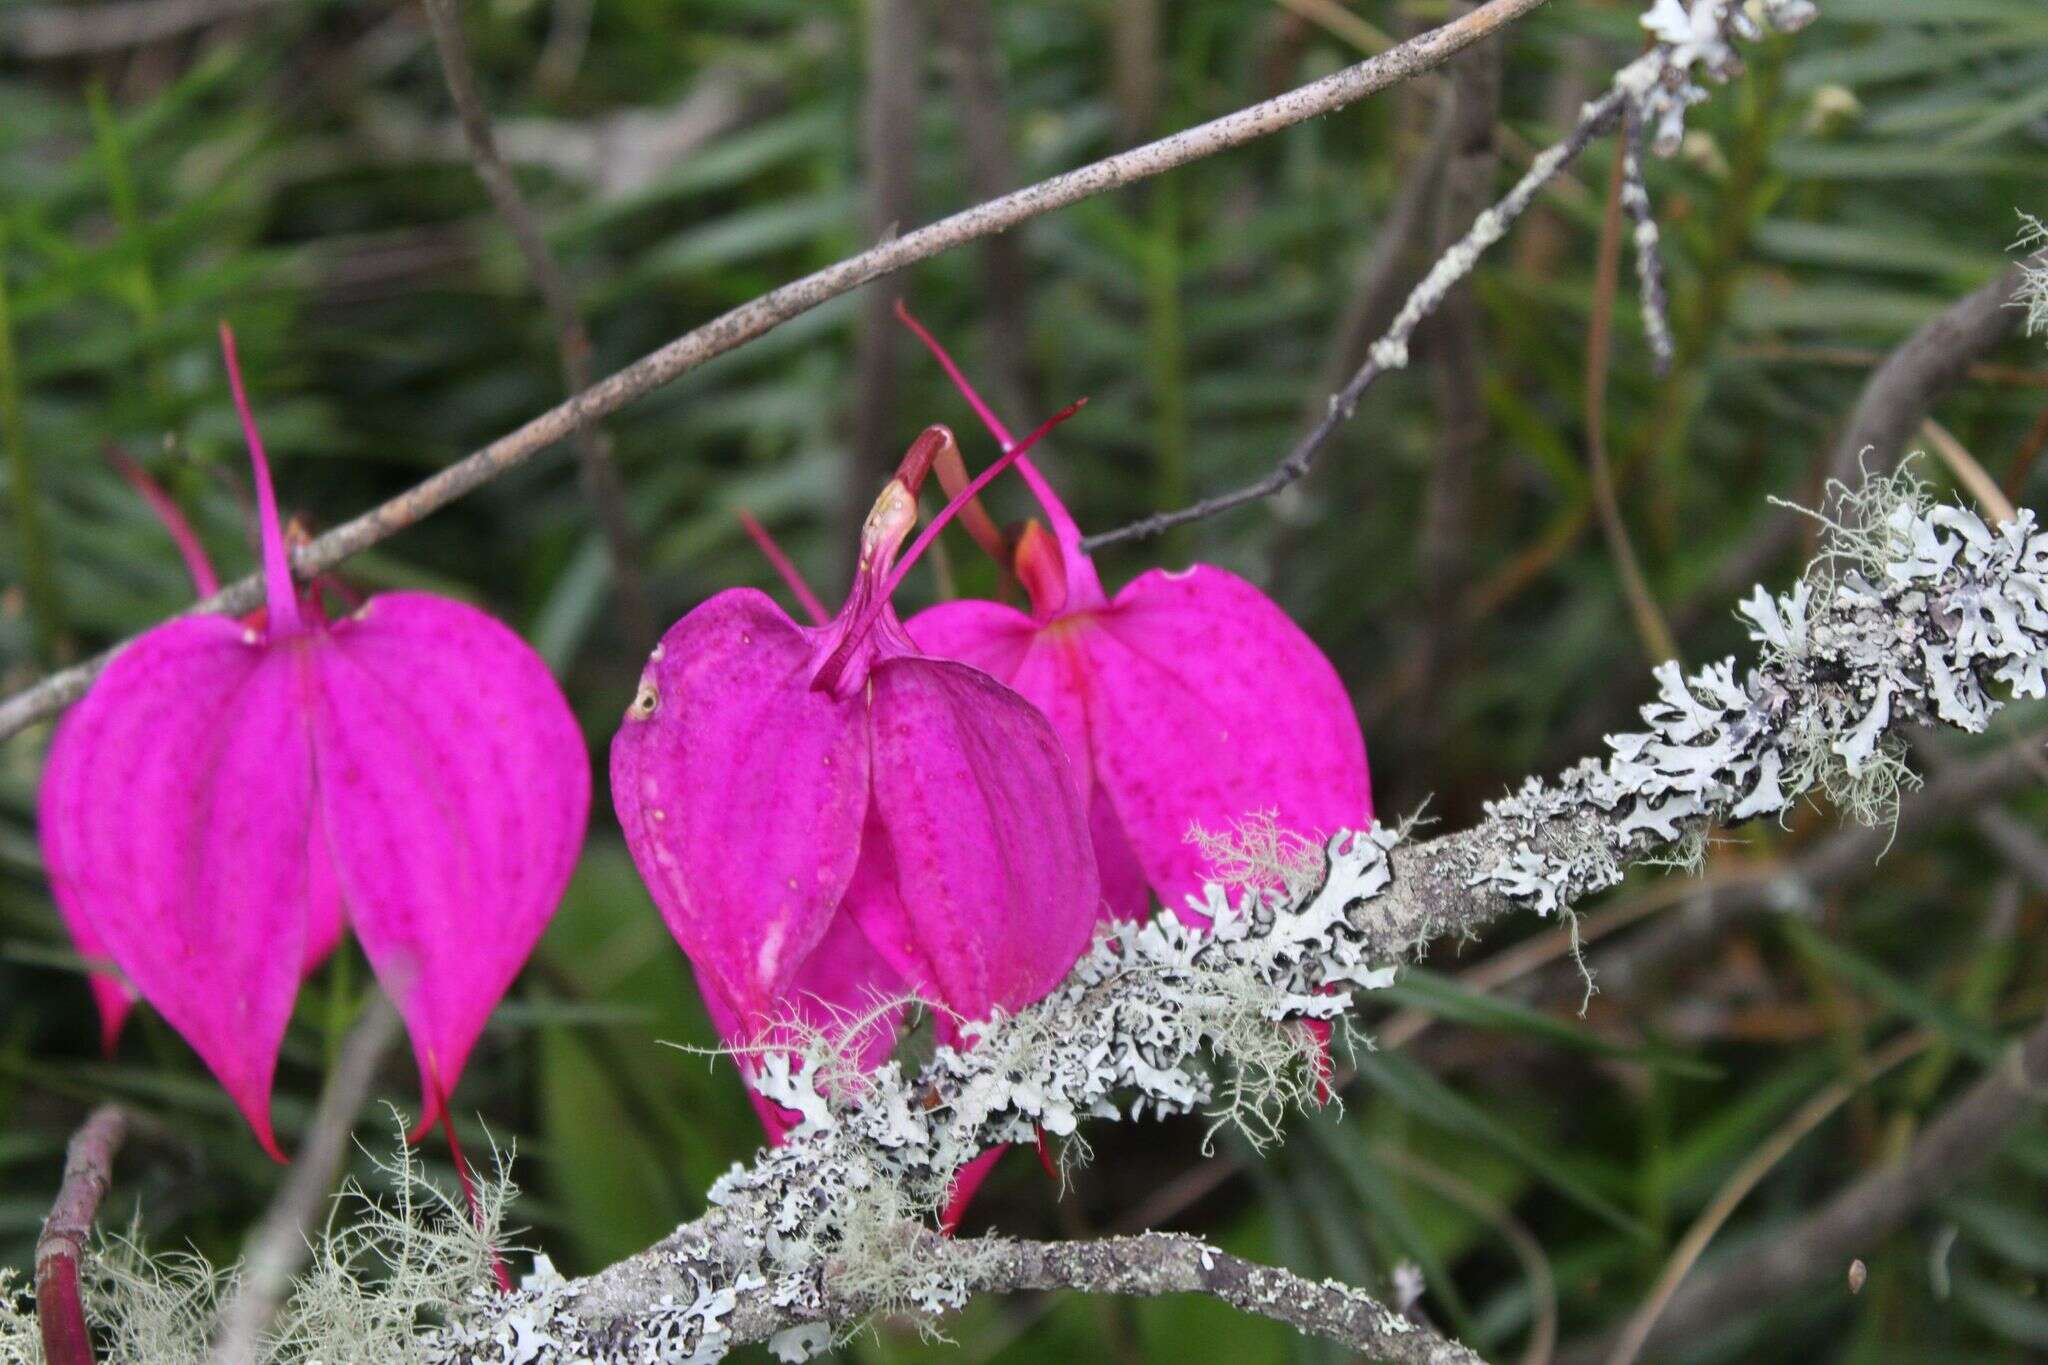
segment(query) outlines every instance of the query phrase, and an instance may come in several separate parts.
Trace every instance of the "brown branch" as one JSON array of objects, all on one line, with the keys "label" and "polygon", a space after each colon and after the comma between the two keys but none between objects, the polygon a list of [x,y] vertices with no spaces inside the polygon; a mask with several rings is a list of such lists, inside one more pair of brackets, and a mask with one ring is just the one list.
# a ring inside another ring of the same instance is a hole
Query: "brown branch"
[{"label": "brown branch", "polygon": [[328,1075],[306,1130],[306,1137],[264,1215],[246,1242],[237,1289],[220,1313],[214,1340],[212,1365],[256,1365],[263,1336],[289,1294],[293,1280],[309,1255],[308,1232],[313,1228],[346,1161],[353,1126],[385,1060],[399,1036],[399,1014],[381,993],[374,994],[341,1044],[340,1055]]},{"label": "brown branch", "polygon": [[[551,318],[566,391],[573,396],[592,387],[591,341],[569,283],[547,245],[541,229],[497,143],[476,80],[456,0],[424,0],[442,71],[478,176],[510,232]],[[584,421],[573,432],[581,482],[595,512],[608,549],[625,630],[637,651],[651,648],[659,629],[641,577],[641,552],[606,434],[592,421]]]},{"label": "brown branch", "polygon": [[[302,579],[326,571],[517,467],[589,422],[603,418],[662,385],[871,280],[1061,208],[1248,143],[1348,105],[1443,64],[1465,48],[1545,4],[1547,0],[1490,0],[1482,8],[1386,52],[1271,99],[982,203],[772,290],[692,330],[385,503],[295,549],[292,567]],[[52,674],[0,702],[0,739],[78,699],[111,656],[110,650],[84,663]],[[251,609],[263,599],[260,580],[252,574],[190,608],[190,612],[234,613]]]},{"label": "brown branch", "polygon": [[[1712,1331],[1717,1325],[1814,1284],[1841,1277],[1852,1258],[1873,1259],[1879,1241],[1901,1226],[1914,1212],[1946,1193],[1992,1158],[2019,1124],[2048,1097],[2048,1020],[2014,1044],[2005,1064],[1980,1079],[1924,1132],[1901,1162],[1871,1171],[1843,1189],[1821,1209],[1777,1235],[1720,1262],[1681,1285],[1642,1344],[1651,1355]],[[1602,1339],[1566,1354],[1567,1365],[1593,1365],[1604,1358],[1609,1343]]]},{"label": "brown branch", "polygon": [[[1880,475],[1894,469],[1911,437],[1936,406],[1967,379],[1971,366],[2013,333],[2022,315],[2009,305],[2023,278],[2022,263],[2013,263],[1988,284],[1954,302],[1907,337],[1868,378],[1857,403],[1830,453],[1823,477],[1851,484],[1859,482],[1869,448],[1868,472]],[[1777,508],[1748,541],[1723,558],[1713,577],[1672,614],[1680,633],[1689,630],[1705,612],[1719,610],[1727,597],[1758,578],[1797,545],[1808,524],[1804,517]],[[2048,253],[2037,253],[2035,262],[2048,261]]]},{"label": "brown branch", "polygon": [[96,1108],[74,1135],[68,1145],[62,1185],[36,1244],[34,1260],[38,1319],[47,1365],[93,1365],[95,1358],[90,1331],[85,1320],[79,1282],[79,1269],[100,1203],[111,1183],[113,1162],[127,1134],[128,1116],[119,1105],[108,1103]]}]

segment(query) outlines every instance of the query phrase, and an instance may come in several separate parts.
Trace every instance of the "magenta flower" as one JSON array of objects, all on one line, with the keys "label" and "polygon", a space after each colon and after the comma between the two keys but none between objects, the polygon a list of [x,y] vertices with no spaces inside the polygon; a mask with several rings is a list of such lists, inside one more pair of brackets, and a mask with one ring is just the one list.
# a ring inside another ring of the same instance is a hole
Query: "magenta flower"
[{"label": "magenta flower", "polygon": [[[1268,812],[1281,829],[1311,836],[1369,824],[1372,808],[1364,742],[1345,688],[1323,653],[1274,603],[1249,583],[1221,569],[1199,564],[1181,572],[1148,571],[1109,598],[1067,509],[1026,456],[1016,466],[1047,514],[1051,535],[1032,522],[1017,540],[1013,567],[1031,602],[1028,614],[991,601],[961,600],[932,606],[906,623],[911,638],[935,656],[961,660],[1012,686],[1046,715],[1064,745],[1088,815],[1105,902],[1119,919],[1144,916],[1150,891],[1190,923],[1202,920],[1186,903],[1210,876],[1201,851],[1186,837],[1195,825],[1226,833],[1248,818]],[[1014,446],[1009,434],[935,340],[898,304],[898,316],[920,337],[1006,452]]]},{"label": "magenta flower", "polygon": [[303,970],[332,947],[346,919],[408,1026],[423,1081],[422,1133],[440,1116],[490,1010],[508,987],[550,918],[574,866],[587,815],[590,773],[579,730],[542,659],[501,623],[464,603],[411,591],[373,597],[342,620],[327,621],[317,592],[293,587],[270,476],[224,325],[222,343],[254,470],[268,605],[256,623],[216,614],[179,618],[147,632],[122,651],[57,729],[41,787],[40,832],[53,886],[134,987],[184,1037],[219,1078],[267,1151],[280,1158],[268,1114],[273,1072]]},{"label": "magenta flower", "polygon": [[[978,669],[918,652],[889,603],[895,587],[939,529],[1009,458],[988,468],[897,563],[898,550],[916,519],[915,491],[952,434],[935,426],[920,436],[868,515],[850,597],[832,622],[807,628],[755,589],[729,589],[676,622],[655,650],[612,748],[612,796],[632,854],[667,924],[692,963],[714,1024],[730,1044],[772,1046],[788,1022],[829,1028],[907,989],[939,1005],[940,1036],[957,1042],[957,1023],[1033,1002],[1061,980],[1090,941],[1100,898],[1084,815],[1058,739],[1032,705]],[[890,1020],[856,1041],[863,1061],[877,1064],[895,1042]],[[787,1124],[776,1109],[756,1100],[772,1138]]]}]

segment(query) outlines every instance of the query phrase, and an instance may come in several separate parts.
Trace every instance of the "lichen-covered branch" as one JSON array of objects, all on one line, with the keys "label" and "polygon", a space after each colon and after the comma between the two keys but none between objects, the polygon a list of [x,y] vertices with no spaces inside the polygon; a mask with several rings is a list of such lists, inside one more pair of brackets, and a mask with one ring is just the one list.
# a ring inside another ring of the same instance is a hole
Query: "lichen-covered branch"
[{"label": "lichen-covered branch", "polygon": [[646,1251],[582,1281],[544,1280],[506,1299],[480,1295],[436,1342],[434,1359],[476,1365],[579,1359],[615,1362],[714,1357],[739,1342],[771,1338],[796,1359],[858,1325],[849,1308],[941,1314],[1002,1283],[987,1274],[1004,1243],[964,1241],[933,1257],[920,1235],[959,1167],[990,1146],[1050,1133],[1080,1157],[1079,1124],[1201,1112],[1241,1127],[1256,1145],[1277,1137],[1285,1109],[1311,1096],[1302,1031],[1281,1023],[1343,1016],[1360,992],[1388,984],[1405,954],[1437,935],[1471,932],[1514,909],[1563,914],[1637,862],[1685,862],[1713,826],[1779,814],[1817,790],[1862,815],[1883,818],[1910,775],[1900,731],[1934,722],[1979,731],[2001,704],[1995,694],[2048,695],[2048,539],[2029,510],[1994,530],[1967,508],[1934,505],[1907,475],[1838,498],[1851,519],[1830,524],[1823,553],[1789,594],[1758,590],[1742,605],[1759,658],[1744,674],[1731,658],[1684,676],[1675,664],[1655,669],[1662,695],[1642,711],[1647,729],[1611,737],[1605,760],[1586,759],[1549,782],[1531,779],[1467,831],[1417,843],[1384,826],[1331,838],[1318,884],[1302,893],[1211,885],[1194,905],[1209,928],[1191,929],[1170,913],[1100,938],[1061,987],[1029,1010],[968,1026],[970,1050],[943,1049],[914,1077],[892,1063],[864,1077],[820,1037],[813,1046],[765,1058],[759,1088],[804,1119],[786,1144],[731,1170],[710,1191],[710,1211]]}]

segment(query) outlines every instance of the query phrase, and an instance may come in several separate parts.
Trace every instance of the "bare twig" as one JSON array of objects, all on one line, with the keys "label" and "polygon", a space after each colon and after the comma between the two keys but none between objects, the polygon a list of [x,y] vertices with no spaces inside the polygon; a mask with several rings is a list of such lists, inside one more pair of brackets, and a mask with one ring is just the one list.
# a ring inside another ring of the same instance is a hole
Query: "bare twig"
[{"label": "bare twig", "polygon": [[400,1016],[381,993],[375,993],[341,1044],[339,1057],[329,1073],[305,1131],[306,1136],[260,1223],[248,1237],[235,1294],[222,1308],[214,1339],[213,1365],[256,1365],[262,1338],[290,1292],[293,1278],[309,1256],[309,1237],[346,1161],[352,1129],[379,1071],[399,1036]]},{"label": "bare twig", "polygon": [[[475,78],[457,0],[424,0],[441,67],[478,175],[510,232],[551,317],[564,383],[572,401],[592,385],[591,342],[570,284],[546,243],[542,230],[499,149]],[[643,583],[641,551],[606,435],[593,419],[579,422],[573,432],[581,480],[606,542],[626,633],[637,651],[650,648],[659,629]]]},{"label": "bare twig", "polygon": [[1931,416],[1921,424],[1921,433],[1960,486],[1964,488],[1986,514],[1998,521],[2009,521],[2016,515],[2013,502],[1958,439]]},{"label": "bare twig", "polygon": [[1716,1234],[1748,1195],[1793,1148],[1866,1085],[1927,1048],[1936,1036],[1922,1029],[1902,1035],[1858,1067],[1856,1076],[1831,1084],[1801,1106],[1733,1171],[1679,1242],[1639,1311],[1632,1317],[1607,1355],[1606,1365],[1633,1365],[1666,1305]]},{"label": "bare twig", "polygon": [[97,1107],[73,1136],[67,1149],[63,1182],[34,1249],[37,1313],[47,1365],[93,1365],[95,1358],[91,1335],[85,1320],[79,1282],[79,1269],[100,1203],[111,1183],[113,1162],[127,1134],[128,1116],[119,1105],[109,1103]]},{"label": "bare twig", "polygon": [[[1841,1190],[1816,1213],[1689,1278],[1674,1294],[1642,1347],[1652,1352],[1698,1338],[1734,1316],[1754,1312],[1758,1306],[1841,1275],[1852,1258],[1872,1259],[1879,1242],[1918,1210],[1956,1186],[1994,1156],[2021,1121],[2038,1110],[2048,1092],[2048,1020],[2014,1044],[2005,1064],[1977,1081],[1924,1131],[1903,1160],[1871,1171]],[[1593,1342],[1566,1355],[1572,1365],[1592,1365],[1605,1357],[1605,1343]]]},{"label": "bare twig", "polygon": [[1157,513],[1085,540],[1082,547],[1090,552],[1127,540],[1146,538],[1271,496],[1305,476],[1327,441],[1355,412],[1366,391],[1385,371],[1406,365],[1409,342],[1417,325],[1438,306],[1446,290],[1466,273],[1483,253],[1531,205],[1541,188],[1581,154],[1592,139],[1618,119],[1624,99],[1612,90],[1586,106],[1578,126],[1562,141],[1539,156],[1517,184],[1475,224],[1473,231],[1453,248],[1410,294],[1406,303],[1363,364],[1342,389],[1331,396],[1322,418],[1290,449],[1272,472],[1255,482],[1177,510]]},{"label": "bare twig", "polygon": [[[873,279],[1069,205],[1225,151],[1341,108],[1438,66],[1474,43],[1540,7],[1547,0],[1492,0],[1480,9],[1368,60],[1239,111],[982,203],[777,288],[686,333],[380,506],[299,547],[293,557],[294,572],[307,579],[388,538],[523,463],[575,431],[676,378]],[[0,702],[0,739],[78,699],[109,658],[112,651],[52,675]],[[254,574],[193,606],[191,612],[241,612],[262,600],[261,582]]]},{"label": "bare twig", "polygon": [[[1643,573],[1624,520],[1606,444],[1606,402],[1613,314],[1618,279],[1622,208],[1628,185],[1624,155],[1617,154],[1610,176],[1597,259],[1586,355],[1586,413],[1589,478],[1593,499],[1610,554],[1628,600],[1638,638],[1652,664],[1679,656],[1676,643]],[[1632,148],[1640,138],[1635,118],[1625,115],[1619,140],[1622,148]]]},{"label": "bare twig", "polygon": [[[1447,295],[1528,208],[1539,191],[1582,153],[1592,138],[1614,126],[1626,114],[1654,127],[1653,145],[1664,156],[1676,151],[1682,134],[1684,109],[1705,95],[1695,84],[1694,67],[1702,64],[1709,75],[1725,80],[1741,68],[1730,39],[1738,33],[1753,37],[1761,31],[1742,6],[1723,0],[1691,11],[1709,25],[1703,33],[1687,27],[1698,19],[1674,20],[1661,6],[1643,19],[1656,40],[1645,54],[1617,72],[1604,94],[1583,106],[1575,127],[1563,140],[1535,157],[1519,183],[1474,222],[1472,230],[1442,255],[1413,292],[1364,365],[1344,388],[1331,396],[1325,417],[1290,449],[1271,473],[1236,490],[1175,510],[1156,513],[1082,542],[1089,552],[1126,540],[1150,536],[1274,495],[1303,477],[1336,428],[1350,419],[1368,387],[1384,372],[1406,366],[1416,325],[1439,309]],[[1810,22],[1816,12],[1809,0],[1762,0],[1761,16],[1767,24],[1789,30]]]}]

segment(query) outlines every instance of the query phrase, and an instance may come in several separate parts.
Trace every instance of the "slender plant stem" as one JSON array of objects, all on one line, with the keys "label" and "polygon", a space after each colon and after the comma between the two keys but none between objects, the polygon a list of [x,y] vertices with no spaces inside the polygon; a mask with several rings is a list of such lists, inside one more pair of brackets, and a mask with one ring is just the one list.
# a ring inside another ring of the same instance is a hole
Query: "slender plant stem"
[{"label": "slender plant stem", "polygon": [[[1541,7],[1547,0],[1490,0],[1485,6],[1383,53],[1271,99],[1012,192],[888,241],[766,293],[690,331],[402,493],[296,549],[294,571],[309,578],[390,537],[527,461],[577,430],[678,377],[871,280],[1067,206],[1245,144],[1342,108],[1441,65],[1472,44]],[[82,695],[113,653],[109,651],[79,665],[51,674],[0,703],[0,739],[60,710]],[[246,611],[261,601],[261,583],[251,575],[192,607],[190,613]]]},{"label": "slender plant stem", "polygon": [[262,1337],[286,1300],[293,1279],[309,1256],[309,1236],[347,1160],[351,1132],[382,1066],[399,1037],[399,1014],[380,992],[374,992],[341,1044],[338,1058],[331,1067],[300,1146],[262,1219],[246,1241],[237,1289],[221,1311],[214,1335],[213,1365],[257,1365]]},{"label": "slender plant stem", "polygon": [[7,274],[7,237],[5,221],[0,221],[0,445],[5,447],[23,587],[38,658],[47,665],[57,661],[63,637],[63,607],[42,519],[35,464],[27,443],[21,407],[21,387],[14,342]]},{"label": "slender plant stem", "polygon": [[95,1355],[80,1293],[79,1270],[97,1211],[110,1185],[113,1162],[126,1137],[129,1122],[126,1110],[111,1102],[95,1109],[74,1135],[68,1147],[62,1184],[35,1247],[35,1275],[39,1326],[47,1365],[94,1365]]}]

